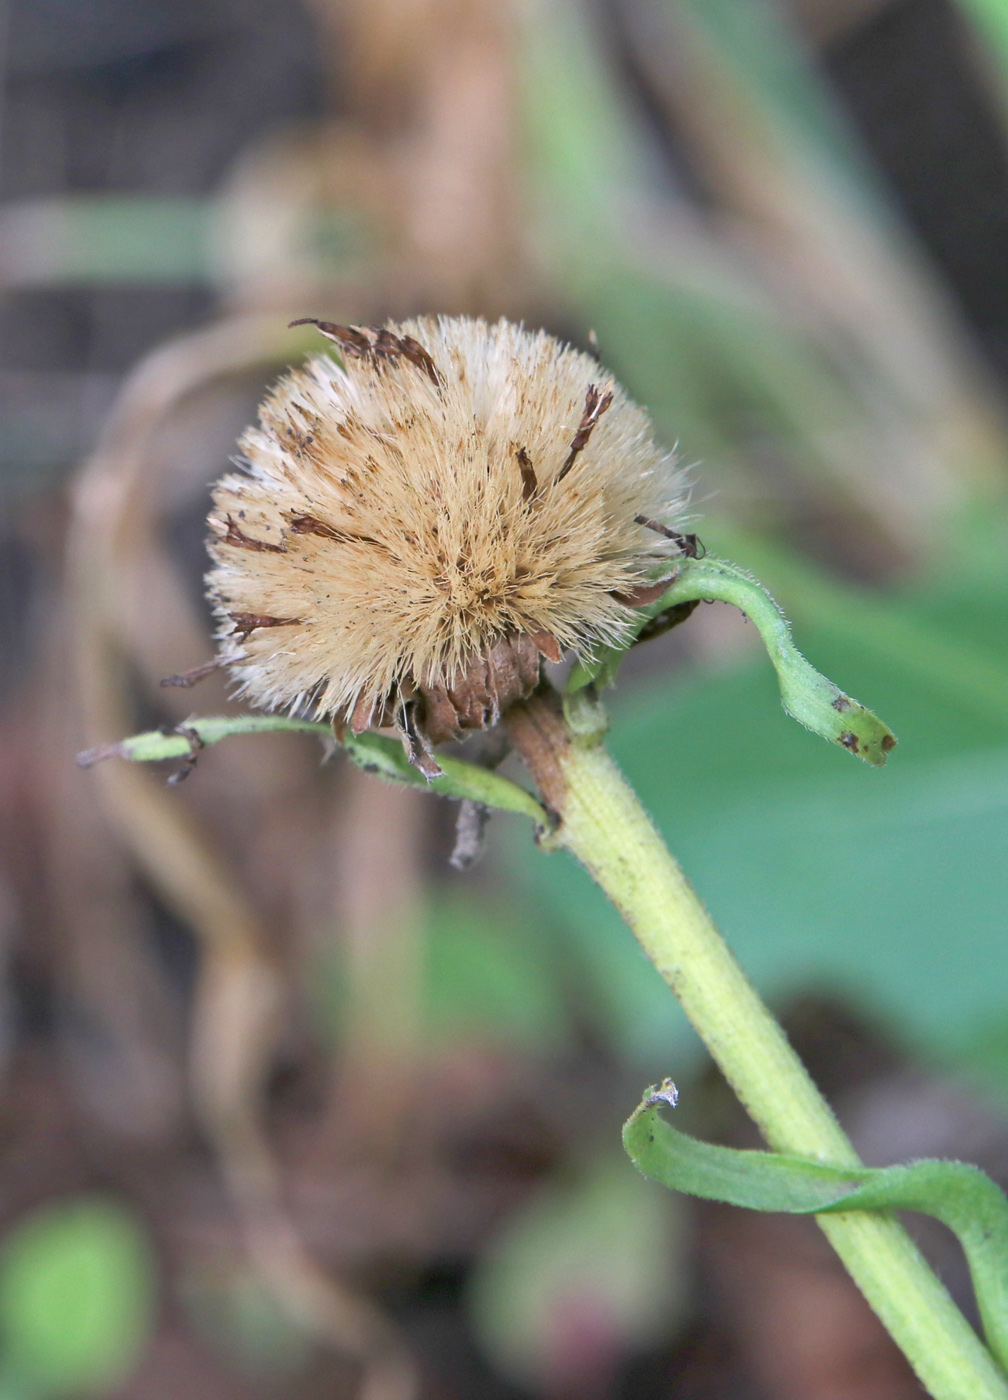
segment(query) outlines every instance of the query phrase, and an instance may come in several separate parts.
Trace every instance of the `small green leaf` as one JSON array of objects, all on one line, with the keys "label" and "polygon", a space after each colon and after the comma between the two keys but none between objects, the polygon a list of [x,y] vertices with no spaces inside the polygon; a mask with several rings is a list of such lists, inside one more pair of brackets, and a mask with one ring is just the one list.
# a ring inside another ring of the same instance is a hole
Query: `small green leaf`
[{"label": "small green leaf", "polygon": [[98,1394],[117,1389],[136,1365],[152,1324],[156,1287],[155,1264],[146,1234],[130,1213],[108,1200],[68,1198],[36,1212],[17,1225],[0,1246],[0,1345],[5,1375],[13,1378],[29,1394],[45,1397],[87,1393]]},{"label": "small green leaf", "polygon": [[408,760],[400,742],[369,731],[356,737],[348,732],[343,742],[349,757],[365,771],[374,773],[396,782],[421,787],[448,797],[473,801],[489,807],[516,812],[530,817],[540,827],[549,827],[547,812],[524,788],[495,772],[439,752],[436,757],[443,775],[429,780]]},{"label": "small green leaf", "polygon": [[[550,825],[546,811],[526,789],[493,771],[447,755],[437,754],[442,774],[430,781],[410,763],[398,741],[370,731],[355,737],[349,730],[342,742],[349,757],[361,769],[407,785],[418,786],[451,798],[466,799],[492,808],[511,811],[530,817],[541,829]],[[322,740],[335,741],[331,725],[274,715],[248,714],[244,715],[192,718],[172,728],[147,732],[77,755],[78,766],[87,767],[115,757],[135,762],[155,762],[196,757],[200,749],[230,736],[269,732],[293,732],[314,734]]]},{"label": "small green leaf", "polygon": [[623,1128],[623,1145],[642,1174],[672,1189],[754,1210],[800,1214],[831,1213],[854,1210],[912,1210],[934,1216],[957,1234],[967,1258],[988,1345],[1002,1366],[1008,1368],[1008,1201],[995,1183],[978,1168],[961,1162],[929,1160],[885,1168],[838,1166],[788,1155],[740,1150],[701,1142],[673,1129],[659,1114],[659,1104],[668,1100],[658,1092],[650,1091]]},{"label": "small green leaf", "polygon": [[751,619],[759,631],[777,673],[784,709],[794,718],[818,735],[842,746],[873,766],[882,766],[897,741],[886,725],[867,709],[814,669],[794,646],[788,622],[768,592],[746,572],[731,563],[709,558],[681,560],[666,592],[656,602],[640,610],[640,622],[621,647],[599,648],[592,657],[575,664],[566,689],[571,695],[590,684],[610,684],[624,652],[647,622],[680,604],[700,599],[723,601],[738,607]]},{"label": "small green leaf", "polygon": [[244,734],[268,732],[296,732],[313,733],[323,739],[332,739],[332,731],[329,725],[275,715],[245,714],[237,716],[216,716],[189,719],[176,726],[142,733],[115,743],[84,751],[77,756],[78,766],[89,767],[111,758],[120,758],[135,762],[156,762],[188,757],[200,748],[212,745],[225,738]]}]

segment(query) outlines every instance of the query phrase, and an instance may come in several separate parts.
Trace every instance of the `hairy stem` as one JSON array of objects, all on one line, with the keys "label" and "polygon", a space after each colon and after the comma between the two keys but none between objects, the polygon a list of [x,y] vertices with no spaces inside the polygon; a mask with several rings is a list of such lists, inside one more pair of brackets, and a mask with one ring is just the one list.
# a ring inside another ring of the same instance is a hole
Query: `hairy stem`
[{"label": "hairy stem", "polygon": [[[605,724],[601,710],[587,695],[570,699],[565,717],[555,696],[545,695],[512,709],[507,719],[514,740],[559,825],[543,844],[565,848],[581,861],[617,907],[678,1000],[771,1149],[841,1165],[859,1165],[854,1150],[782,1032],[735,961],[708,914],[601,742]],[[882,1212],[852,1212],[816,1218],[847,1268],[935,1400],[1007,1400],[1007,1380],[900,1225]]]}]

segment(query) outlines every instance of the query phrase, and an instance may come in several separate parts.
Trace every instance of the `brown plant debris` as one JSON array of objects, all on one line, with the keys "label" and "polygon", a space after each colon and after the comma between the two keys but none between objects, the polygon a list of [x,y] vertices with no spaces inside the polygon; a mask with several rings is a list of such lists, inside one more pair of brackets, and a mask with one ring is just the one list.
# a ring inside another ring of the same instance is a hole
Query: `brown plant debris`
[{"label": "brown plant debris", "polygon": [[456,824],[455,840],[449,863],[456,870],[467,870],[478,860],[484,849],[486,828],[491,814],[489,809],[486,805],[466,799],[460,803]]},{"label": "brown plant debris", "polygon": [[235,546],[257,552],[286,553],[286,548],[284,544],[267,541],[248,536],[235,522],[230,513],[226,518],[226,528],[223,537],[217,536],[221,543]]},{"label": "brown plant debris", "polygon": [[527,501],[532,499],[536,494],[538,487],[535,471],[525,447],[519,447],[516,454],[516,459],[521,474],[523,498]]},{"label": "brown plant debris", "polygon": [[196,766],[199,754],[205,746],[204,742],[196,730],[188,726],[180,725],[173,727],[169,727],[167,732],[179,734],[186,738],[189,744],[189,753],[182,761],[179,767],[167,779],[168,785],[177,785],[186,779]]},{"label": "brown plant debris", "polygon": [[290,322],[290,327],[305,324],[314,324],[323,335],[337,343],[345,352],[358,358],[369,358],[377,362],[384,360],[394,364],[401,357],[421,369],[435,385],[440,385],[441,381],[436,365],[430,355],[414,337],[408,334],[398,335],[389,327],[343,326],[306,316]]},{"label": "brown plant debris", "polygon": [[287,618],[252,612],[234,612],[229,615],[234,625],[234,635],[243,640],[249,636],[254,630],[260,629],[299,625],[300,619],[296,618]]},{"label": "brown plant debris", "polygon": [[658,601],[675,580],[673,575],[616,595],[618,600],[633,608],[641,608]]},{"label": "brown plant debris", "polygon": [[577,430],[571,442],[569,451],[554,484],[561,482],[572,468],[577,458],[587,445],[593,431],[600,418],[613,404],[613,392],[611,388],[601,392],[595,384],[589,384],[585,400],[585,407]]},{"label": "brown plant debris", "polygon": [[160,679],[160,687],[190,688],[216,671],[220,669],[226,664],[223,658],[219,656],[211,660],[184,672],[171,675]]},{"label": "brown plant debris", "polygon": [[687,620],[699,606],[700,600],[690,600],[672,606],[649,620],[640,631],[636,639],[637,644],[653,639],[676,627]]},{"label": "brown plant debris", "polygon": [[423,728],[434,744],[457,738],[462,730],[477,730],[492,727],[511,704],[530,695],[538,684],[540,676],[540,655],[553,639],[525,634],[502,639],[487,653],[478,657],[448,685],[435,681],[420,684],[418,688],[423,701]]},{"label": "brown plant debris", "polygon": [[674,542],[678,545],[683,556],[689,558],[703,558],[706,553],[706,549],[695,533],[682,533],[647,517],[638,514],[635,518],[635,523],[651,530]]}]

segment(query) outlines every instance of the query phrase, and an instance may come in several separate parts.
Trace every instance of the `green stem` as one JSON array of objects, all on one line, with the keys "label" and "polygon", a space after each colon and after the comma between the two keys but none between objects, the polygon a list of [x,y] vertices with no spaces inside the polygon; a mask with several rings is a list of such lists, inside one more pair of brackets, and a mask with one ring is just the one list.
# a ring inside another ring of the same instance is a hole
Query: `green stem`
[{"label": "green stem", "polygon": [[[578,858],[610,897],[671,989],[771,1149],[842,1165],[860,1165],[852,1147],[781,1030],[734,959],[703,906],[600,741],[605,728],[600,708],[577,695],[569,701],[566,721],[550,696],[513,708],[508,718],[512,735],[549,807],[561,818],[558,828],[543,844],[565,848]],[[853,1212],[816,1218],[845,1265],[935,1400],[1007,1400],[1008,1382],[901,1226],[884,1213]]]}]

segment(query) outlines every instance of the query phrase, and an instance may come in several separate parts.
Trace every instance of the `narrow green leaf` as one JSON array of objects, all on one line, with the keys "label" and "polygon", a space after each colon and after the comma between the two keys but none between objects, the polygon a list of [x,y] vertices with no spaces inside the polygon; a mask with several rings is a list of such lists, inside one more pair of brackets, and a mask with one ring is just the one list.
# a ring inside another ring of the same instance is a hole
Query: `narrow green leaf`
[{"label": "narrow green leaf", "polygon": [[807,1159],[761,1151],[746,1151],[700,1142],[672,1128],[659,1114],[659,1104],[675,1101],[664,1088],[649,1092],[623,1128],[623,1144],[636,1167],[646,1176],[670,1188],[701,1197],[755,1210],[799,1214],[833,1213],[854,1210],[912,1210],[935,1217],[958,1236],[968,1262],[988,1345],[1001,1365],[1008,1370],[1008,1201],[992,1179],[975,1167],[961,1162],[929,1160],[885,1168],[837,1166]]},{"label": "narrow green leaf", "polygon": [[192,718],[174,727],[145,732],[115,743],[84,751],[77,756],[78,766],[89,767],[110,758],[121,758],[136,762],[155,762],[188,757],[201,748],[214,744],[227,737],[259,732],[298,732],[313,733],[324,739],[333,737],[331,727],[325,724],[296,720],[285,716],[253,714]]},{"label": "narrow green leaf", "polygon": [[407,785],[418,786],[447,797],[471,801],[493,808],[512,811],[530,817],[540,827],[548,827],[550,822],[546,811],[524,788],[495,772],[439,752],[436,757],[443,775],[429,780],[408,760],[402,747],[396,740],[371,732],[355,737],[348,732],[343,742],[350,759],[364,770]]},{"label": "narrow green leaf", "polygon": [[576,664],[567,683],[568,694],[592,684],[610,684],[624,652],[647,622],[679,604],[701,599],[724,601],[740,608],[757,627],[777,673],[784,709],[796,720],[825,739],[838,744],[874,766],[882,766],[896,741],[888,727],[866,708],[814,669],[795,647],[788,622],[770,595],[753,577],[732,563],[708,557],[681,561],[665,593],[656,602],[640,610],[640,621],[621,648],[601,648],[591,657]]},{"label": "narrow green leaf", "polygon": [[[1002,734],[1008,724],[1008,669],[1002,647],[990,642],[997,633],[972,635],[981,609],[999,609],[1004,592],[1004,516],[989,508],[987,521],[995,542],[958,533],[951,538],[942,570],[920,589],[902,594],[885,594],[833,578],[780,543],[756,536],[718,519],[713,533],[724,552],[746,561],[785,601],[786,610],[796,622],[846,646],[853,644],[877,668],[902,672],[913,687],[954,704],[956,710],[996,725]],[[987,573],[971,587],[968,582],[972,568],[984,569],[983,554],[988,553]]]},{"label": "narrow green leaf", "polygon": [[[341,744],[356,766],[402,784],[419,786],[442,795],[528,816],[542,829],[551,825],[546,811],[524,788],[495,772],[444,754],[437,755],[442,775],[429,781],[407,758],[398,741],[372,732],[355,736],[348,730]],[[244,715],[192,718],[173,728],[146,732],[78,755],[77,763],[84,768],[114,757],[136,762],[151,762],[193,758],[202,748],[234,735],[269,732],[311,733],[324,740],[335,741],[331,725],[275,715],[248,714]]]}]

